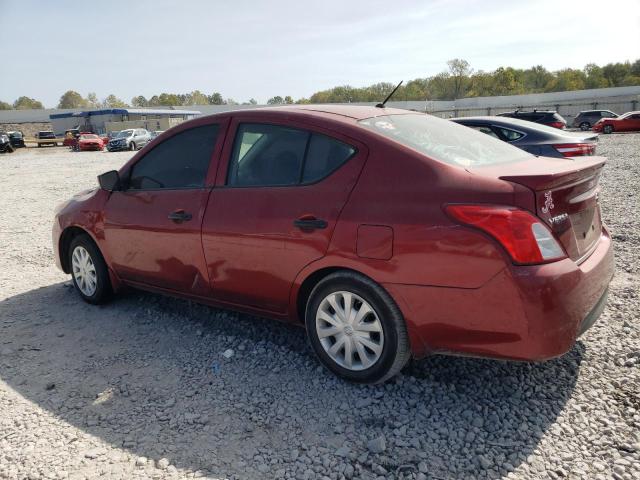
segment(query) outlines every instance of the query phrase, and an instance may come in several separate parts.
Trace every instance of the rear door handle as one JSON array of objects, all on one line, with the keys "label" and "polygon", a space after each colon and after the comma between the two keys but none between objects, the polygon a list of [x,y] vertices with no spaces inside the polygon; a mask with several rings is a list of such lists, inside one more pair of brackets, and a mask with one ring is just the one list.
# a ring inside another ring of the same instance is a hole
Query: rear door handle
[{"label": "rear door handle", "polygon": [[181,223],[185,221],[188,221],[192,219],[192,215],[189,213],[182,210],[178,210],[178,211],[173,212],[168,215],[168,219],[169,219],[176,223]]},{"label": "rear door handle", "polygon": [[323,229],[327,228],[328,224],[325,220],[310,218],[306,219],[298,219],[294,220],[293,225],[298,228],[302,230],[308,230]]}]

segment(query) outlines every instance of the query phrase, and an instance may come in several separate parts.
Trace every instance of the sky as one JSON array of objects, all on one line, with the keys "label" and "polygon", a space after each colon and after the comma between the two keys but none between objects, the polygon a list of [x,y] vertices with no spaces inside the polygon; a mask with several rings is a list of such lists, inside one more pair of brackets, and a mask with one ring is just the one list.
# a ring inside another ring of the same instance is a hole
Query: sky
[{"label": "sky", "polygon": [[133,96],[189,92],[196,89],[208,94],[216,92],[240,102],[255,98],[261,104],[273,96],[307,97],[317,91],[340,85],[364,86],[383,81],[392,83],[430,76],[445,70],[447,59],[465,58],[474,70],[491,71],[502,65],[523,68],[541,64],[550,70],[584,67],[588,63],[605,63],[640,59],[640,0],[581,1],[561,0],[498,1],[494,0],[386,0],[259,1],[153,0],[90,2],[66,1],[0,0],[1,19],[0,40],[4,54],[0,69],[0,100],[11,103],[22,94],[42,101],[47,108],[54,108],[65,91],[72,89],[85,96],[92,91],[101,99],[112,93],[128,102]]}]

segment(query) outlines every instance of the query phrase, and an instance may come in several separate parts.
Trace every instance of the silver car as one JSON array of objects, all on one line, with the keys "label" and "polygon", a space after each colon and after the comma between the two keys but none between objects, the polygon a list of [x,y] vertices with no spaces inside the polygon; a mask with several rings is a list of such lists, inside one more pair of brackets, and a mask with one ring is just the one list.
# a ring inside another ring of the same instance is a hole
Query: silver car
[{"label": "silver car", "polygon": [[127,129],[119,132],[114,138],[110,140],[107,146],[108,151],[137,150],[141,148],[151,140],[151,134],[145,129]]}]

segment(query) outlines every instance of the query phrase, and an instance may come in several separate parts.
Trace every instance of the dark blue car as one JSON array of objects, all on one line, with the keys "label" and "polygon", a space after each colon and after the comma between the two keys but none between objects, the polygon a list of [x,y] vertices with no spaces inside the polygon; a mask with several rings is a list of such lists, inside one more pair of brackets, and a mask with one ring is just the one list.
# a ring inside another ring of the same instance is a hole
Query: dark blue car
[{"label": "dark blue car", "polygon": [[487,116],[465,117],[450,119],[455,122],[475,129],[515,146],[535,155],[551,157],[570,157],[595,155],[598,138],[598,135],[590,132],[583,132],[577,133],[564,131],[551,127],[522,120],[505,117]]}]

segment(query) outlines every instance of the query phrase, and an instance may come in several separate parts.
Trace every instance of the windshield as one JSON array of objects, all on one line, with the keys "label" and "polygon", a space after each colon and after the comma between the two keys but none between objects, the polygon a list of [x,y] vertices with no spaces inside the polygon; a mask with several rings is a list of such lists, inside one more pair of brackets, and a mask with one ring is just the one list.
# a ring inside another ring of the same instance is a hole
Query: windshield
[{"label": "windshield", "polygon": [[130,136],[133,134],[133,130],[122,130],[124,131],[120,131],[116,136],[116,138],[125,138]]},{"label": "windshield", "polygon": [[12,132],[8,135],[12,138],[22,138],[22,134],[19,132]]},{"label": "windshield", "polygon": [[414,149],[431,158],[453,165],[468,167],[499,164],[521,160],[533,156],[518,148],[462,125],[432,116],[421,114],[401,114],[399,115],[388,115],[370,118],[358,121],[361,125],[401,144]]}]

